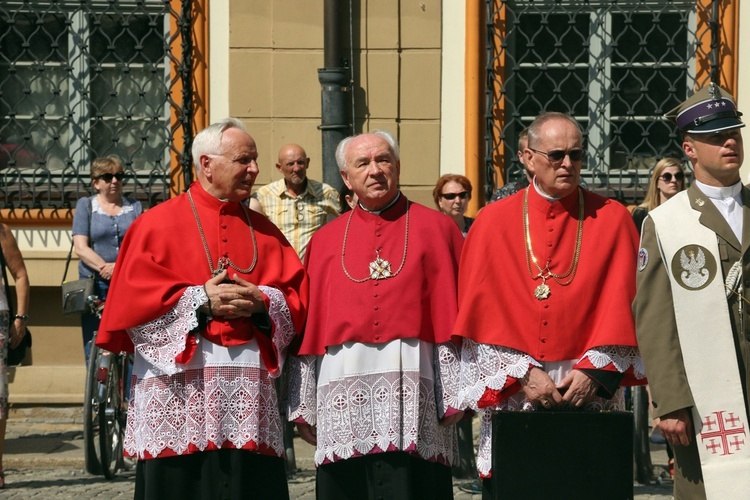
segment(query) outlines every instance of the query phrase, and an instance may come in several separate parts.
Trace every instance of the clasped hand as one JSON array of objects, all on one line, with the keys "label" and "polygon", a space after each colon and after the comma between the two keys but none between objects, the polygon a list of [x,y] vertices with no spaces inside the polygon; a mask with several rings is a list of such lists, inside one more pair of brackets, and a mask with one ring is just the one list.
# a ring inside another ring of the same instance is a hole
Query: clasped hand
[{"label": "clasped hand", "polygon": [[233,283],[225,282],[228,272],[225,270],[208,281],[203,285],[208,296],[212,316],[249,317],[253,314],[264,312],[265,308],[263,294],[257,286],[241,278],[236,274],[232,277]]},{"label": "clasped hand", "polygon": [[519,380],[528,400],[537,408],[554,409],[561,407],[572,407],[579,408],[583,407],[595,397],[597,389],[596,383],[584,373],[578,370],[573,370],[556,386],[548,374],[538,367],[531,367],[524,378]]},{"label": "clasped hand", "polygon": [[112,278],[115,266],[115,262],[111,263],[106,263],[99,267],[99,274],[103,279],[107,280],[111,280]]}]

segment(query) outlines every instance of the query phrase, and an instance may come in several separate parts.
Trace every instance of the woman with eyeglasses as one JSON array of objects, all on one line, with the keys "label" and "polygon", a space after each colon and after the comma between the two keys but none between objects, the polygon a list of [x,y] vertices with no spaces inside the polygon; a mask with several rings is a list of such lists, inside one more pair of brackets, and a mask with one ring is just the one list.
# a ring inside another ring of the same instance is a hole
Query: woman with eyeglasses
[{"label": "woman with eyeglasses", "polygon": [[685,175],[681,161],[677,158],[667,157],[658,161],[653,170],[647,193],[643,203],[634,209],[632,215],[638,231],[640,232],[643,221],[650,210],[655,208],[665,202],[679,192],[685,189]]},{"label": "woman with eyeglasses", "polygon": [[446,174],[439,178],[433,192],[433,197],[438,210],[452,218],[465,236],[474,220],[473,218],[463,216],[468,208],[468,203],[471,198],[472,186],[470,180],[464,176],[453,174]]},{"label": "woman with eyeglasses", "polygon": [[[464,216],[471,198],[472,184],[465,176],[454,174],[446,174],[439,178],[433,191],[433,197],[438,210],[452,218],[462,232],[465,237],[475,219]],[[452,476],[458,479],[468,479],[477,477],[477,473],[472,432],[472,419],[467,417],[461,420],[456,424],[458,440],[459,463],[453,465]],[[481,494],[481,485],[476,481],[471,481],[459,486],[462,490]]]},{"label": "woman with eyeglasses", "polygon": [[[101,300],[105,300],[115,266],[115,262],[125,233],[136,217],[142,213],[142,207],[139,201],[122,197],[121,193],[124,177],[123,165],[117,156],[110,156],[94,159],[90,174],[95,195],[78,199],[73,220],[73,242],[76,253],[79,257],[79,279],[94,277],[95,285],[95,293]],[[99,320],[96,315],[84,313],[81,318],[85,359],[89,360],[90,342],[99,325]]]}]

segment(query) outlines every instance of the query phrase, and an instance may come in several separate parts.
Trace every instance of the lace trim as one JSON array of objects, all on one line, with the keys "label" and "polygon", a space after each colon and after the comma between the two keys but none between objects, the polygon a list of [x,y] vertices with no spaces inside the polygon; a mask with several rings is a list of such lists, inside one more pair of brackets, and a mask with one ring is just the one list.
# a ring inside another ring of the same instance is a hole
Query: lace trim
[{"label": "lace trim", "polygon": [[287,414],[290,421],[302,421],[310,425],[317,425],[316,409],[317,405],[316,382],[316,372],[317,356],[310,355],[295,357],[290,357],[287,366],[288,385]]},{"label": "lace trim", "polygon": [[478,411],[477,403],[487,388],[495,390],[502,390],[505,386],[509,376],[518,379],[523,377],[531,366],[543,367],[530,356],[520,351],[501,346],[478,343],[464,337],[461,352],[461,370],[460,403],[458,408],[469,407]]},{"label": "lace trim", "polygon": [[476,462],[477,470],[481,478],[487,478],[491,476],[492,468],[492,444],[491,440],[492,420],[492,412],[488,411],[479,411],[480,423],[480,427],[479,442],[477,451]]},{"label": "lace trim", "polygon": [[235,448],[252,450],[282,456],[283,448],[277,398],[273,380],[266,370],[254,366],[228,367],[223,366],[188,370],[171,376],[164,375],[137,380],[132,388],[124,444],[125,454],[142,458],[157,457],[166,451],[181,455],[204,450],[210,447],[222,448],[230,444]]},{"label": "lace trim", "polygon": [[[175,357],[184,351],[188,334],[198,327],[197,309],[209,300],[202,286],[192,286],[187,288],[175,307],[162,316],[150,322],[127,330],[137,352],[154,368],[164,374],[173,375],[180,372],[184,369],[176,364]],[[198,335],[196,339],[200,344],[201,339]]]},{"label": "lace trim", "polygon": [[642,359],[638,347],[610,345],[606,346],[601,346],[590,349],[585,353],[582,359],[587,358],[595,368],[600,369],[612,364],[620,373],[625,373],[632,365],[636,379],[642,379],[646,377]]},{"label": "lace trim", "polygon": [[[500,391],[506,385],[508,375],[517,379],[523,377],[531,365],[541,367],[540,363],[522,352],[494,345],[480,344],[464,338],[461,353],[462,383],[462,398],[464,403],[477,410],[477,402],[488,388]],[[587,351],[582,359],[587,357],[596,368],[600,369],[612,364],[622,373],[632,365],[637,378],[644,378],[643,365],[637,348],[622,346],[601,346]],[[481,421],[479,444],[476,462],[480,477],[490,477],[492,470],[492,411],[480,411]],[[624,411],[624,390],[619,388],[611,399],[606,399],[597,397],[585,406],[585,411]],[[519,392],[504,401],[492,410],[513,411],[533,411],[533,406],[526,398],[525,392]]]},{"label": "lace trim", "polygon": [[326,463],[363,455],[388,451],[405,451],[414,453],[426,460],[439,462],[449,466],[457,460],[457,446],[454,426],[442,427],[438,425],[435,389],[432,381],[421,379],[417,371],[403,372],[385,372],[333,380],[327,384],[318,386],[318,421],[317,436],[318,442],[315,454],[315,466]]},{"label": "lace trim", "polygon": [[[290,310],[285,297],[281,291],[275,288],[268,286],[258,286],[259,290],[269,298],[270,302],[268,314],[274,326],[272,341],[274,347],[279,361],[279,367],[283,366],[286,356],[286,347],[291,343],[295,336],[296,332],[292,319]],[[277,379],[283,371],[280,369],[270,373],[270,376]]]},{"label": "lace trim", "polygon": [[[310,425],[317,425],[317,419],[315,411],[317,405],[316,382],[316,370],[317,356],[300,356],[289,358],[289,395],[287,413],[291,421],[301,420]],[[435,371],[437,375],[435,383],[438,396],[436,399],[438,420],[443,418],[448,409],[460,410],[459,399],[460,374],[461,368],[458,358],[458,348],[453,342],[436,345],[437,353]]]},{"label": "lace trim", "polygon": [[463,409],[460,403],[460,384],[461,376],[460,353],[458,347],[452,342],[435,345],[437,366],[435,367],[436,381],[437,403],[438,417],[442,419],[449,409],[458,410]]},{"label": "lace trim", "polygon": [[[185,369],[175,363],[175,357],[185,350],[185,337],[198,326],[197,309],[209,300],[202,286],[192,286],[187,288],[175,307],[163,316],[145,324],[127,330],[136,349],[147,362],[162,373],[170,375],[181,372]],[[279,366],[283,366],[287,347],[296,334],[290,311],[282,292],[275,288],[267,286],[258,286],[260,290],[269,297],[270,302],[268,314],[275,328],[271,339],[279,359]],[[280,376],[282,370],[278,370],[270,375],[275,378]],[[201,337],[197,335],[196,340],[200,343]]]}]

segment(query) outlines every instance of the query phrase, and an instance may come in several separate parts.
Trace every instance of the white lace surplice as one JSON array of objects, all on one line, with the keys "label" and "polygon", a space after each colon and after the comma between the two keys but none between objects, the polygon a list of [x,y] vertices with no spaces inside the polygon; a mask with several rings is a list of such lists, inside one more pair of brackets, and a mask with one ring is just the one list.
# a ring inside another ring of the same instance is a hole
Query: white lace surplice
[{"label": "white lace surplice", "polygon": [[[177,305],[164,316],[146,324],[128,330],[136,350],[128,418],[124,445],[126,454],[143,458],[184,454],[229,445],[235,448],[256,450],[261,453],[281,456],[283,452],[280,418],[274,380],[282,370],[272,376],[265,367],[255,340],[238,346],[224,347],[209,342],[199,336],[197,350],[188,364],[175,364],[175,357],[184,350],[186,337],[198,324],[196,309],[208,300],[202,286],[188,287]],[[269,315],[275,327],[272,340],[282,366],[284,358],[283,353],[295,334],[291,316],[282,292],[274,288],[259,286],[270,299]]]},{"label": "white lace surplice", "polygon": [[396,450],[413,453],[426,460],[439,462],[449,466],[457,460],[456,426],[440,427],[438,421],[448,409],[458,409],[459,365],[457,348],[451,343],[435,345],[415,339],[402,339],[383,344],[366,344],[350,342],[329,349],[325,356],[305,356],[290,359],[289,420],[300,419],[317,426],[316,466],[357,456]]},{"label": "white lace surplice", "polygon": [[[479,410],[477,404],[486,389],[501,390],[505,385],[509,376],[516,379],[522,378],[531,366],[540,367],[551,376],[555,384],[560,383],[580,360],[570,360],[558,362],[540,363],[523,352],[496,345],[481,344],[464,338],[461,351],[461,404],[480,412],[481,421],[479,445],[477,456],[477,469],[481,477],[490,477],[492,466],[492,410],[515,411],[532,411],[533,407],[522,392],[517,393],[497,406]],[[612,364],[621,372],[626,372],[632,365],[636,378],[645,378],[642,362],[637,348],[622,346],[602,346],[588,350],[581,359],[587,358],[595,368],[600,369]],[[619,389],[611,399],[596,398],[586,406],[585,411],[624,411],[623,389]]]}]

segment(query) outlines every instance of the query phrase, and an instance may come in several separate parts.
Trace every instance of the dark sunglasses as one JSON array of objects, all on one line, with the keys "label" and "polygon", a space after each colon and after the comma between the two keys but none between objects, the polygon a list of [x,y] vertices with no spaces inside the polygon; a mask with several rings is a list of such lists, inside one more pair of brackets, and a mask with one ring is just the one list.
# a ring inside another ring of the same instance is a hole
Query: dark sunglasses
[{"label": "dark sunglasses", "polygon": [[574,149],[567,151],[559,150],[555,150],[547,152],[540,151],[533,148],[527,148],[534,152],[546,156],[548,160],[552,163],[559,163],[563,161],[566,156],[569,156],[571,161],[574,162],[581,161],[585,153],[583,149]]},{"label": "dark sunglasses", "polygon": [[445,199],[451,201],[458,197],[463,200],[465,200],[469,198],[470,194],[467,190],[463,192],[457,193],[449,193],[441,194],[440,196]]},{"label": "dark sunglasses", "polygon": [[103,180],[108,183],[111,183],[114,178],[115,178],[119,181],[123,180],[125,176],[124,172],[120,171],[122,172],[112,173],[106,173],[95,177],[95,180],[99,180],[99,179]]},{"label": "dark sunglasses", "polygon": [[[667,172],[659,176],[664,182],[669,182],[672,180],[673,174]],[[674,176],[674,177],[676,181],[681,182],[684,180],[684,173],[680,172],[677,172]]]}]

